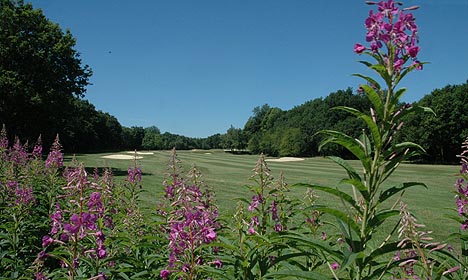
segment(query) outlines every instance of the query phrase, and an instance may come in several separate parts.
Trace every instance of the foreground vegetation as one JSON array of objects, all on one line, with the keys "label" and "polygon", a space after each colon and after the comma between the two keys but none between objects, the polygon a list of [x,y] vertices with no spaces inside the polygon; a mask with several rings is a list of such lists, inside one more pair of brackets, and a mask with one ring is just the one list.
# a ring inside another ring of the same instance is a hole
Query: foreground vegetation
[{"label": "foreground vegetation", "polygon": [[[262,155],[254,162],[250,155],[229,156],[219,153],[183,153],[184,160],[196,159],[199,163],[184,170],[175,149],[170,152],[146,153],[138,161],[112,162],[113,169],[106,168],[108,162],[98,155],[79,157],[87,162],[88,168],[74,157],[65,164],[58,135],[44,161],[40,136],[31,150],[17,138],[11,144],[3,127],[0,136],[0,276],[4,279],[184,279],[377,279],[466,279],[468,275],[468,184],[468,140],[462,143],[461,168],[403,164],[424,153],[424,148],[399,136],[408,117],[434,114],[433,110],[420,104],[404,104],[399,101],[407,89],[397,87],[401,79],[414,70],[422,70],[424,63],[418,60],[418,30],[412,11],[418,7],[400,8],[401,3],[390,0],[367,3],[377,6],[365,21],[367,46],[356,43],[354,51],[369,58],[360,62],[378,78],[356,74],[366,82],[359,89],[369,103],[368,107],[351,107],[347,104],[336,104],[333,110],[351,115],[364,126],[358,133],[325,129],[319,130],[322,140],[318,148],[337,147],[358,160],[351,161],[335,156],[327,157],[339,170],[321,158],[270,166],[292,173],[293,185],[289,184],[282,171],[275,178],[266,158]],[[439,228],[442,223],[445,229],[436,236],[423,222]],[[169,156],[167,168],[155,163],[155,159]],[[447,218],[441,208],[430,208],[431,204],[451,209]],[[157,181],[143,187],[143,177]],[[114,174],[126,177],[115,181]],[[203,173],[207,174],[211,181],[205,181]],[[245,185],[241,177],[250,177]],[[164,174],[161,179],[151,174]],[[244,173],[253,166],[250,175]],[[234,206],[233,197],[239,197]],[[294,147],[290,142],[284,147]]]}]

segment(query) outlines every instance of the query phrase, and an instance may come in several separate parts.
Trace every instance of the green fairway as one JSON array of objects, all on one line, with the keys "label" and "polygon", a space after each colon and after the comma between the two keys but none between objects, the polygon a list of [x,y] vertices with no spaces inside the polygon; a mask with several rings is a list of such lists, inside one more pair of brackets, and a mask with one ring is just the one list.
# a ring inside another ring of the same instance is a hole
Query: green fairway
[{"label": "green fairway", "polygon": [[[398,170],[384,185],[388,186],[404,182],[421,182],[427,185],[427,189],[419,186],[414,187],[406,192],[403,201],[407,203],[409,208],[416,216],[419,222],[427,225],[426,229],[434,231],[434,236],[439,240],[458,230],[458,226],[444,216],[451,213],[449,209],[456,209],[453,188],[459,166],[403,164]],[[218,150],[198,151],[178,151],[178,157],[182,162],[185,171],[195,164],[202,173],[205,182],[215,191],[221,214],[229,215],[233,213],[236,205],[235,198],[242,197],[248,198],[252,195],[246,191],[245,185],[253,183],[249,180],[258,157],[254,155],[234,155]],[[338,182],[347,175],[340,167],[328,159],[316,157],[294,162],[268,162],[273,177],[277,178],[280,172],[284,172],[286,182],[290,185],[297,183],[319,184],[339,187]],[[142,154],[142,158],[137,161],[143,172],[143,187],[145,192],[141,200],[145,207],[152,209],[163,196],[164,187],[162,183],[166,172],[170,155],[170,151],[156,151],[152,154]],[[87,167],[111,167],[117,180],[125,179],[127,168],[134,165],[133,160],[107,159],[101,157],[110,154],[87,154],[76,156],[78,160],[84,162]],[[320,203],[341,203],[319,193],[320,197]],[[292,189],[291,195],[299,198],[303,196],[306,190],[302,189]],[[359,161],[350,161],[351,165],[359,171]],[[350,186],[339,186],[343,190]]]}]

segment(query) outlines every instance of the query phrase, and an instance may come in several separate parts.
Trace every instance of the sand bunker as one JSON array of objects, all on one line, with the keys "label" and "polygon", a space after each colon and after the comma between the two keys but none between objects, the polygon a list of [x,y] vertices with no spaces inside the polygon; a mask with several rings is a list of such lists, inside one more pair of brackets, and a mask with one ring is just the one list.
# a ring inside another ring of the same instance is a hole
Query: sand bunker
[{"label": "sand bunker", "polygon": [[213,153],[207,152],[203,154],[210,155]]},{"label": "sand bunker", "polygon": [[272,159],[266,159],[266,161],[273,162],[288,162],[301,161],[305,160],[303,158],[289,157],[280,157],[282,158]]},{"label": "sand bunker", "polygon": [[111,159],[117,159],[130,160],[137,159],[141,159],[144,157],[138,156],[129,155],[119,154],[112,154],[114,155],[110,155],[102,156],[102,158]]},{"label": "sand bunker", "polygon": [[[155,153],[153,152],[147,152],[137,151],[136,154],[141,155],[152,155]],[[135,154],[135,151],[129,151],[125,153],[131,154]]]}]

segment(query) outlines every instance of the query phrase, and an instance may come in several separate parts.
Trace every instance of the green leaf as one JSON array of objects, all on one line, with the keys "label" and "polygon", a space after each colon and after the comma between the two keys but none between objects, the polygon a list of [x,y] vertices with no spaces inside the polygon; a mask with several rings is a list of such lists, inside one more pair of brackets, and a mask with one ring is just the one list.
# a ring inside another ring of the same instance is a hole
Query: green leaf
[{"label": "green leaf", "polygon": [[367,125],[371,133],[374,143],[378,149],[379,148],[383,145],[382,144],[380,132],[376,123],[376,122],[373,121],[371,117],[363,113],[356,109],[349,107],[343,106],[339,106],[334,108],[348,112],[362,119]]},{"label": "green leaf", "polygon": [[348,164],[345,160],[339,157],[333,156],[328,156],[329,160],[330,159],[345,169],[351,179],[355,179],[361,181],[361,177],[359,175],[352,166]]},{"label": "green leaf", "polygon": [[338,219],[339,219],[350,226],[350,228],[358,234],[360,233],[360,229],[358,225],[347,213],[340,211],[339,210],[327,207],[314,207],[314,209],[332,215]]},{"label": "green leaf", "polygon": [[310,271],[288,270],[280,270],[282,271],[271,272],[265,275],[265,278],[281,279],[284,278],[297,277],[300,279],[324,280],[330,280],[330,277],[328,276],[323,275],[317,272]]},{"label": "green leaf", "polygon": [[[400,73],[400,75],[398,75],[395,81],[395,85],[396,85],[400,82],[402,78],[406,76],[407,74],[416,69],[417,65],[412,65],[410,66]],[[420,62],[421,65],[427,64],[430,62]]]},{"label": "green leaf", "polygon": [[369,225],[369,229],[378,227],[379,226],[388,218],[394,216],[399,215],[399,210],[384,210],[375,215],[371,220],[370,218],[368,225]]},{"label": "green leaf", "polygon": [[385,66],[381,64],[377,64],[373,65],[369,68],[371,69],[378,73],[387,84],[391,84],[391,79],[393,78],[389,75]]},{"label": "green leaf", "polygon": [[361,179],[360,178],[358,179],[344,179],[339,182],[342,184],[349,184],[355,187],[356,187],[363,197],[367,200],[370,198],[369,193],[366,187],[363,183]]},{"label": "green leaf", "polygon": [[323,130],[319,132],[328,136],[319,146],[319,150],[325,145],[329,143],[334,143],[342,146],[348,150],[358,158],[361,162],[366,170],[370,170],[370,159],[367,157],[363,147],[356,140],[349,136],[341,132],[330,130]]},{"label": "green leaf", "polygon": [[[354,76],[360,77],[364,79],[369,83],[374,86],[378,89],[380,89],[380,86],[378,82],[372,78],[368,76],[363,75],[358,73],[352,74]],[[367,66],[371,66],[371,64],[367,62],[366,63],[370,64]]]},{"label": "green leaf", "polygon": [[363,64],[368,67],[371,67],[373,64],[367,61],[360,60],[362,61],[357,61],[362,64]]},{"label": "green leaf", "polygon": [[[305,246],[310,248],[315,249],[321,250],[327,252],[327,253],[336,257],[341,257],[341,253],[333,249],[326,241],[318,240],[308,235],[301,234],[291,231],[289,231],[281,235],[284,239],[291,247],[295,248],[294,243],[298,243],[295,245],[300,247]],[[297,248],[295,249],[301,250],[301,248]]]},{"label": "green leaf", "polygon": [[384,106],[382,102],[382,100],[380,96],[375,89],[368,85],[361,85],[364,91],[364,93],[367,97],[373,106],[379,119],[383,119],[384,115]]},{"label": "green leaf", "polygon": [[402,89],[397,90],[394,94],[391,101],[392,107],[390,111],[392,112],[395,108],[396,105],[399,104],[399,101],[402,96],[406,91],[408,89],[404,88],[400,88]]},{"label": "green leaf", "polygon": [[423,113],[430,113],[434,115],[434,116],[436,115],[434,111],[431,108],[422,106],[414,105],[410,107],[405,109],[400,113],[397,115],[393,117],[393,122],[396,122],[403,117],[409,114],[416,113],[418,114]]},{"label": "green leaf", "polygon": [[425,152],[424,148],[418,144],[411,142],[401,142],[403,143],[394,144],[395,148],[402,149],[411,148],[415,148],[415,149],[420,151]]},{"label": "green leaf", "polygon": [[380,193],[378,202],[381,203],[385,201],[389,198],[402,191],[410,187],[419,185],[425,187],[427,190],[427,186],[423,183],[417,182],[406,182],[390,188]]},{"label": "green leaf", "polygon": [[347,202],[360,213],[362,214],[362,209],[352,197],[352,196],[337,189],[325,186],[318,185],[312,184],[298,183],[293,186],[295,186],[306,187],[325,192],[333,195]]}]

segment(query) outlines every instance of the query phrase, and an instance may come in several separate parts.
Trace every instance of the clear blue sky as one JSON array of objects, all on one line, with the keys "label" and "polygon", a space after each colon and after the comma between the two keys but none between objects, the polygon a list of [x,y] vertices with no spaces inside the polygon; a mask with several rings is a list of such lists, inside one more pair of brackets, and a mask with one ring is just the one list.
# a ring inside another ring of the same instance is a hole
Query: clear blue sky
[{"label": "clear blue sky", "polygon": [[[331,92],[349,87],[357,88],[361,80],[350,75],[354,73],[371,74],[357,60],[363,58],[353,53],[353,45],[359,42],[364,43],[365,29],[363,23],[371,7],[358,0],[152,0],[126,1],[103,0],[31,0],[35,8],[41,8],[47,17],[65,29],[69,29],[77,40],[76,48],[80,52],[83,63],[90,65],[94,72],[85,97],[99,109],[116,116],[123,126],[155,126],[164,131],[195,137],[204,137],[217,133],[224,133],[230,126],[243,127],[254,107],[266,104],[286,110],[312,99],[326,96]],[[460,84],[468,81],[468,0],[404,0],[405,6],[420,5],[420,9],[414,12],[420,29],[420,60],[430,62],[424,70],[407,76],[403,85],[409,88],[404,100],[408,102],[416,101],[433,90],[449,84]]]}]

